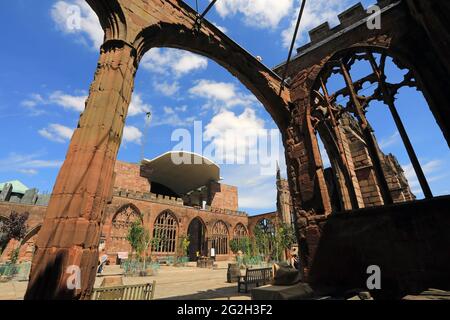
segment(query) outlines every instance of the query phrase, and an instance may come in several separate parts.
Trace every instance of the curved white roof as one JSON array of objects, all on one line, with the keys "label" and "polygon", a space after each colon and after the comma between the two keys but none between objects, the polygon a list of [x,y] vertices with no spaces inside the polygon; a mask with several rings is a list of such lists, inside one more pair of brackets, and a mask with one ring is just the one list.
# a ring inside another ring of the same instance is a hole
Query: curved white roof
[{"label": "curved white roof", "polygon": [[198,154],[184,151],[170,151],[151,160],[145,159],[142,162],[142,170],[145,176],[152,182],[156,182],[166,186],[178,194],[182,195],[206,185],[211,181],[220,181],[220,170],[219,166],[209,159]]}]

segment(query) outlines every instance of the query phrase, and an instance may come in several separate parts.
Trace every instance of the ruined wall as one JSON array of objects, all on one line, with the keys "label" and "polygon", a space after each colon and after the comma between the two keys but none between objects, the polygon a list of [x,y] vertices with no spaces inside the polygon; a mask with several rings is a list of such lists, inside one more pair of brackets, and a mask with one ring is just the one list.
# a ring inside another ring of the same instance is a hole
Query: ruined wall
[{"label": "ruined wall", "polygon": [[285,179],[277,178],[277,214],[279,219],[284,223],[291,225],[292,223],[292,216],[293,210],[292,199],[290,193],[288,181]]},{"label": "ruined wall", "polygon": [[366,282],[369,276],[366,272],[368,266],[377,264],[381,269],[381,290],[372,291],[373,295],[383,298],[399,298],[408,293],[419,292],[429,288],[450,289],[450,278],[448,272],[450,265],[450,256],[447,251],[450,246],[450,218],[449,211],[450,197],[442,197],[429,200],[425,200],[382,207],[362,209],[354,212],[330,215],[325,221],[320,222],[315,232],[320,234],[320,239],[317,244],[316,254],[309,273],[309,281],[316,286],[328,286],[340,288],[344,290],[366,287]]},{"label": "ruined wall", "polygon": [[[376,181],[373,162],[370,157],[369,152],[359,125],[355,119],[347,116],[341,120],[342,127],[349,145],[350,152],[349,156],[352,160],[353,166],[349,169],[355,171],[357,177],[358,183],[364,204],[361,208],[366,207],[379,206],[384,204],[379,187]],[[377,143],[377,147],[381,162],[384,175],[388,184],[389,190],[393,199],[394,203],[398,203],[407,201],[411,201],[416,199],[410,188],[409,183],[402,168],[398,162],[397,158],[391,154],[385,155]]]},{"label": "ruined wall", "polygon": [[208,187],[208,191],[209,193],[208,198],[208,202],[212,208],[219,208],[237,211],[238,209],[238,191],[237,187],[224,184],[217,183],[215,182],[211,182]]},{"label": "ruined wall", "polygon": [[[111,237],[112,221],[115,215],[122,207],[131,203],[139,210],[143,217],[143,224],[152,234],[156,218],[165,210],[169,210],[177,217],[178,227],[178,237],[188,234],[189,223],[196,218],[200,218],[206,227],[206,238],[210,234],[214,225],[218,221],[223,221],[226,225],[228,229],[228,238],[230,241],[233,237],[233,232],[236,225],[240,223],[247,227],[249,217],[244,212],[232,211],[223,209],[219,210],[202,210],[185,206],[174,199],[161,199],[161,201],[149,201],[144,198],[139,199],[133,196],[115,193],[111,204],[107,206],[107,211],[102,231],[102,236],[106,241],[106,251],[109,256],[111,261],[114,262],[116,257],[116,252],[110,249]],[[229,255],[217,256],[217,260],[229,260],[233,255],[229,249]],[[154,256],[163,256],[168,254],[158,253]],[[119,251],[127,251],[125,246]]]},{"label": "ruined wall", "polygon": [[266,219],[270,220],[275,226],[278,220],[278,212],[274,211],[276,212],[271,212],[248,217],[248,230],[251,235],[253,235],[256,227],[261,220]]},{"label": "ruined wall", "polygon": [[[20,204],[13,203],[7,202],[0,202],[0,217],[8,217],[13,210],[19,214],[28,212],[29,216],[26,223],[28,232],[41,225],[46,212],[47,207],[43,206]],[[34,243],[36,239],[36,236],[33,236],[25,243],[21,246],[20,242],[16,240],[11,240],[7,245],[5,249],[2,253],[0,257],[0,262],[4,262],[10,259],[11,254],[13,250],[20,246],[19,258],[19,262],[24,261],[30,261],[32,257],[34,250]]]},{"label": "ruined wall", "polygon": [[[368,13],[360,3],[339,15],[339,24],[331,28],[329,24],[325,23],[310,31],[311,42],[298,49],[288,71],[292,104],[291,109],[292,118],[288,128],[285,143],[288,172],[302,257],[302,265],[307,268],[315,263],[317,279],[340,279],[339,270],[327,271],[327,265],[333,265],[338,257],[345,256],[346,251],[338,246],[332,254],[330,250],[322,253],[320,225],[333,211],[324,174],[324,169],[316,137],[314,124],[311,118],[312,90],[319,82],[319,76],[326,65],[335,61],[345,55],[359,50],[366,51],[384,52],[405,67],[412,71],[413,75],[448,143],[450,143],[448,131],[450,127],[448,101],[449,76],[443,62],[450,55],[445,40],[449,38],[448,20],[443,19],[443,13],[449,4],[441,1],[411,0],[406,1],[380,0],[376,3],[382,8],[381,19],[381,29],[368,30],[367,25]],[[372,169],[373,163],[364,163],[368,156],[362,145],[356,145],[351,153],[365,205],[383,205],[379,188],[375,183],[375,177]],[[395,174],[399,179],[388,179],[387,186],[382,190],[394,191],[394,201],[412,199],[413,195],[405,184],[401,172],[391,157],[387,156],[381,165],[389,175]],[[408,206],[411,222],[429,209],[411,202]],[[352,229],[357,222],[353,220],[354,215],[348,215],[340,225],[341,230]],[[356,273],[355,264],[342,262],[341,268],[347,268],[346,273]],[[362,255],[365,250],[364,246],[358,247],[359,240],[355,236],[352,240],[356,250]],[[281,64],[274,69],[279,74],[284,73],[285,65]],[[373,253],[380,248],[376,240],[371,240]],[[380,249],[377,253],[381,260],[387,258]],[[378,207],[379,212],[391,212],[389,208]],[[316,262],[315,257],[316,252],[321,255],[320,261]],[[434,250],[437,254],[442,247],[438,245]],[[404,262],[403,266],[407,268],[412,266]],[[372,222],[376,228],[377,222],[375,218]],[[416,246],[412,241],[410,251]],[[345,135],[351,143],[351,135]],[[419,8],[424,10],[413,10]]]},{"label": "ruined wall", "polygon": [[147,178],[141,176],[140,165],[121,161],[116,161],[114,170],[115,178],[114,187],[124,189],[135,191],[144,192],[149,192],[151,185]]}]

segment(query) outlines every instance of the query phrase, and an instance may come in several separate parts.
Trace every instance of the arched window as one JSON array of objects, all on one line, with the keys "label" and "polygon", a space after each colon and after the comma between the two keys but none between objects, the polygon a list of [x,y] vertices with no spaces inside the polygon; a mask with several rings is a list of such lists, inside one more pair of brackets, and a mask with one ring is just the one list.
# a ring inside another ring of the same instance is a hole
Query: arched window
[{"label": "arched window", "polygon": [[[330,176],[327,182],[329,190],[331,184],[336,185],[336,194],[341,202],[333,207],[346,210],[416,200],[416,193],[432,199],[433,194],[405,126],[403,120],[411,121],[411,116],[402,119],[400,110],[407,109],[411,113],[410,101],[402,99],[403,92],[407,92],[409,96],[425,103],[422,95],[415,90],[420,89],[414,71],[395,57],[390,57],[386,51],[374,48],[358,48],[351,50],[346,50],[338,53],[325,64],[312,89],[312,100],[310,112],[311,124],[322,140],[329,157],[334,177]],[[404,148],[392,146],[394,139],[402,140]],[[385,138],[378,141],[374,133],[381,133]],[[400,165],[400,161],[409,161],[410,165]],[[382,148],[388,148],[389,154],[383,152]],[[395,156],[391,154],[391,150],[400,153]],[[404,171],[404,167],[411,168],[408,173]],[[413,191],[410,185],[418,184]],[[426,110],[420,114],[426,118]],[[418,115],[421,110],[414,110]]]},{"label": "arched window", "polygon": [[163,253],[175,253],[176,249],[176,244],[178,229],[178,223],[174,214],[170,211],[164,211],[156,218],[154,226],[153,237],[154,240],[153,249],[154,252]]},{"label": "arched window", "polygon": [[259,221],[256,227],[266,234],[271,235],[275,235],[275,228],[273,223],[270,219],[264,218]]},{"label": "arched window", "polygon": [[139,211],[136,207],[131,204],[129,204],[120,208],[114,217],[112,221],[111,236],[110,235],[111,242],[108,248],[108,251],[113,252],[131,252],[131,247],[127,239],[128,232],[132,224],[136,221],[141,220],[141,215]]},{"label": "arched window", "polygon": [[267,256],[271,255],[273,250],[273,243],[275,236],[275,231],[276,233],[275,227],[273,223],[270,219],[262,218],[257,224],[254,230],[255,239],[257,244],[257,248],[260,254],[263,254]]},{"label": "arched window", "polygon": [[228,229],[224,222],[223,221],[220,221],[216,222],[213,228],[212,233],[211,240],[212,238],[212,248],[216,249],[215,250],[215,253],[219,255],[222,254],[228,254]]},{"label": "arched window", "polygon": [[248,234],[246,229],[244,225],[240,223],[238,223],[235,228],[234,231],[234,239],[239,239],[237,240],[247,237]]}]

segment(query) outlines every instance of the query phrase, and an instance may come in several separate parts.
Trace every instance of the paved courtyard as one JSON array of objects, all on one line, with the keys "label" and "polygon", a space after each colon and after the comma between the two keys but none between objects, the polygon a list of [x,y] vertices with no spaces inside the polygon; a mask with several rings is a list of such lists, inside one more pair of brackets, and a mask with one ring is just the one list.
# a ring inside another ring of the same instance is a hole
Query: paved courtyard
[{"label": "paved courtyard", "polygon": [[[157,275],[148,277],[123,277],[124,285],[148,283],[156,281],[155,299],[170,299],[185,300],[189,299],[198,300],[206,299],[221,300],[251,300],[249,295],[237,293],[237,284],[231,284],[226,282],[227,274],[227,268],[225,263],[219,263],[218,267],[214,269],[201,269],[194,267],[178,267],[162,266],[158,271]],[[0,283],[0,300],[19,300],[23,298],[27,285],[27,281],[12,281],[7,283]],[[104,276],[121,274],[122,270],[116,266],[107,266],[104,272]],[[99,287],[104,277],[97,277],[95,287]]]}]

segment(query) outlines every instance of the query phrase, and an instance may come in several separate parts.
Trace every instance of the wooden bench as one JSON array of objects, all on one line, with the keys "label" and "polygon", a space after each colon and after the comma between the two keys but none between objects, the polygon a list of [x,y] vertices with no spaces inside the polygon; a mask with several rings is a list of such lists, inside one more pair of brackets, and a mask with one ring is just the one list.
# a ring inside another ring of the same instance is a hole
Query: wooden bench
[{"label": "wooden bench", "polygon": [[91,300],[153,300],[156,282],[155,281],[152,283],[137,285],[129,285],[108,287],[94,288],[91,296]]},{"label": "wooden bench", "polygon": [[251,269],[247,268],[244,276],[240,276],[238,282],[238,290],[239,294],[241,291],[241,287],[245,285],[245,293],[249,292],[248,291],[248,285],[251,284],[255,284],[257,288],[261,285],[265,285],[267,284],[272,280],[273,276],[272,272],[272,268],[259,268]]}]

